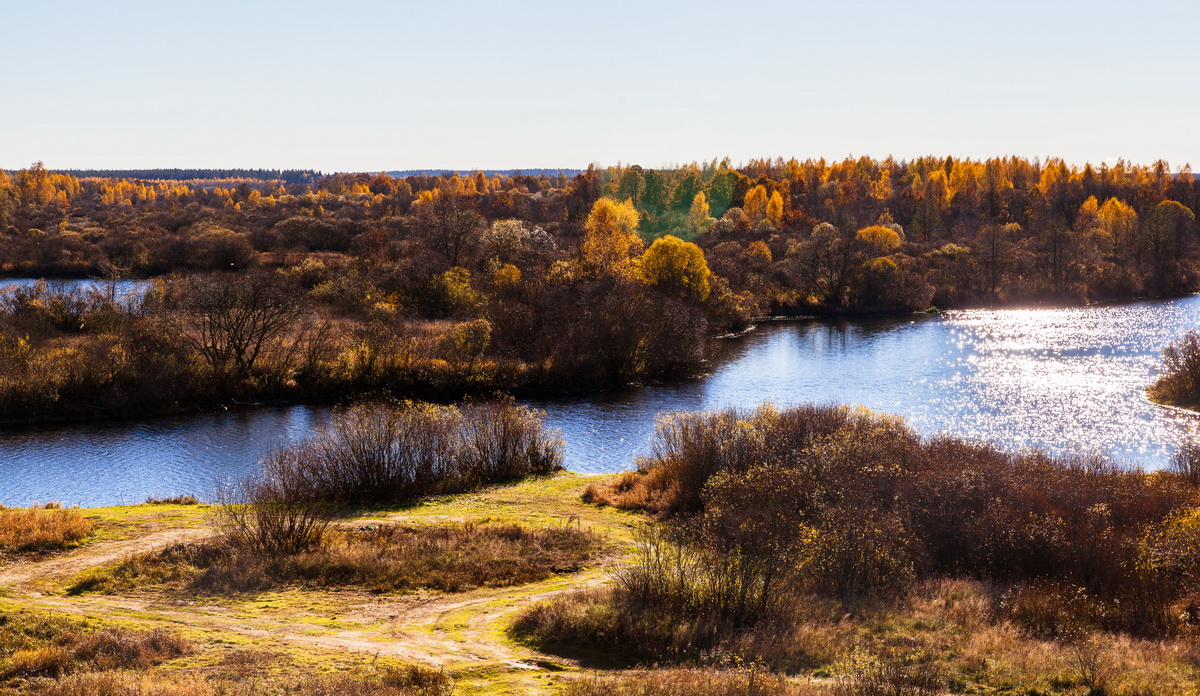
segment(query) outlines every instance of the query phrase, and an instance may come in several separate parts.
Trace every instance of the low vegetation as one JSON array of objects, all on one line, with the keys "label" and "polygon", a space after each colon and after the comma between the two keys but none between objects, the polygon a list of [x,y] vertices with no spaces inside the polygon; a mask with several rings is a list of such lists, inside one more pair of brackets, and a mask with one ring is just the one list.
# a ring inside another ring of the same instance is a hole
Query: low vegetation
[{"label": "low vegetation", "polygon": [[406,503],[429,495],[466,491],[488,484],[558,471],[562,463],[562,439],[544,430],[541,413],[503,400],[451,406],[406,402],[363,403],[349,408],[302,444],[276,451],[264,461],[262,473],[245,493],[252,499],[263,498],[347,505]]},{"label": "low vegetation", "polygon": [[[803,407],[676,415],[660,423],[653,453],[634,471],[586,491],[587,500],[650,512],[659,519],[640,532],[634,561],[616,574],[615,586],[551,600],[525,611],[512,627],[515,634],[549,649],[599,650],[639,661],[702,663],[730,654],[784,671],[840,668],[856,675],[845,693],[937,693],[966,670],[970,681],[994,685],[1000,677],[988,667],[981,672],[948,655],[968,655],[980,644],[1021,640],[1013,634],[1050,646],[1065,664],[1074,660],[1083,680],[1094,680],[1089,660],[1112,659],[1094,646],[1105,640],[1187,640],[1199,627],[1200,496],[1194,479],[1177,472],[1143,473],[1099,460],[1010,453],[946,437],[923,440],[899,420],[845,407]],[[914,619],[913,606],[946,605]],[[881,679],[907,686],[878,686]]]},{"label": "low vegetation", "polygon": [[41,505],[35,504],[28,508],[16,509],[0,509],[0,554],[16,552],[21,553],[63,549],[78,545],[91,535],[95,527],[95,521],[87,518],[77,509],[65,509],[56,503]]},{"label": "low vegetation", "polygon": [[0,681],[26,680],[37,677],[59,677],[74,672],[124,669],[143,670],[161,662],[191,653],[191,643],[176,634],[160,629],[147,631],[105,626],[92,622],[20,612],[0,613]]},{"label": "low vegetation", "polygon": [[68,591],[76,594],[88,592],[118,592],[150,585],[169,584],[192,591],[219,593],[258,591],[290,584],[323,587],[353,586],[377,592],[399,592],[423,589],[458,592],[481,587],[504,587],[542,580],[554,574],[573,572],[592,559],[602,542],[596,534],[573,526],[533,527],[518,524],[485,521],[422,526],[375,524],[363,529],[338,529],[325,536],[319,544],[300,552],[270,556],[232,540],[176,545],[151,554],[131,557],[116,565],[89,572],[72,584]]},{"label": "low vegetation", "polygon": [[1148,397],[1157,402],[1191,408],[1200,407],[1200,332],[1190,331],[1163,351],[1164,362],[1160,376],[1147,390]]},{"label": "low vegetation", "polygon": [[669,668],[631,672],[616,676],[587,678],[571,682],[563,692],[563,696],[802,696],[819,693],[819,689],[805,688],[784,678],[752,667],[737,669],[685,669]]},{"label": "low vegetation", "polygon": [[180,494],[178,495],[163,497],[148,497],[144,504],[151,505],[197,505],[201,503],[194,495],[188,494]]},{"label": "low vegetation", "polygon": [[70,586],[71,593],[120,591],[145,585],[172,583],[211,592],[257,591],[281,585],[356,586],[380,592],[425,588],[449,591],[523,584],[580,568],[600,546],[600,537],[577,526],[540,527],[489,521],[417,526],[373,523],[356,527],[335,525],[335,518],[350,506],[407,504],[420,499],[560,470],[562,440],[545,432],[538,413],[505,401],[451,406],[389,402],[354,405],[305,442],[272,453],[259,473],[226,490],[213,518],[217,538],[210,541],[174,545],[157,552],[128,558],[115,566],[90,572]]},{"label": "low vegetation", "polygon": [[442,671],[413,665],[382,664],[332,673],[268,678],[256,673],[249,679],[230,670],[201,672],[161,669],[163,664],[198,653],[200,648],[177,633],[160,628],[151,630],[133,629],[97,621],[20,611],[0,612],[0,693],[45,696],[449,696],[454,692],[451,678]]},{"label": "low vegetation", "polygon": [[173,676],[150,672],[86,672],[39,684],[35,693],[47,696],[450,696],[454,691],[452,681],[441,671],[413,666],[402,669],[377,669],[331,675],[308,675],[301,679],[285,680],[281,683],[269,683],[255,679],[248,682],[214,678]]}]

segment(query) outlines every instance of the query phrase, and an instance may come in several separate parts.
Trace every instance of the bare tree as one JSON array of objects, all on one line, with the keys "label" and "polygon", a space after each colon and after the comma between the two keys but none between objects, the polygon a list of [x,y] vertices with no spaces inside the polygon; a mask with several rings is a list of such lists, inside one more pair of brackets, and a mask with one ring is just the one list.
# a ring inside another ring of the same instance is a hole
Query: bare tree
[{"label": "bare tree", "polygon": [[303,293],[292,282],[276,273],[268,271],[255,271],[244,274],[216,274],[187,276],[166,283],[163,296],[167,324],[218,373],[241,379],[250,375],[265,354],[282,345],[308,311]]},{"label": "bare tree", "polygon": [[442,193],[421,204],[416,217],[418,228],[422,234],[436,250],[442,254],[451,266],[459,266],[465,264],[473,247],[477,245],[484,230],[486,222],[471,206],[467,199],[458,195]]}]

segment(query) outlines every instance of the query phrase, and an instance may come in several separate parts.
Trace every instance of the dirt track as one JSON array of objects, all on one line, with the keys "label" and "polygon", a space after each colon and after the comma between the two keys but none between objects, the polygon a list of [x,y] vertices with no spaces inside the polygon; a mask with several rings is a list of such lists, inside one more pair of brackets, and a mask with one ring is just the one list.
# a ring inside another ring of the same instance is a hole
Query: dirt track
[{"label": "dirt track", "polygon": [[[115,595],[93,594],[70,596],[64,592],[71,578],[89,569],[111,565],[128,556],[202,538],[211,533],[205,526],[161,526],[134,538],[95,542],[62,554],[0,566],[0,587],[6,594],[2,601],[5,606],[127,621],[146,628],[161,626],[188,631],[224,651],[249,644],[265,650],[316,649],[311,654],[355,653],[370,657],[383,656],[444,668],[469,681],[477,671],[489,691],[499,678],[504,693],[541,693],[548,683],[534,680],[546,673],[547,660],[570,667],[570,661],[536,652],[511,640],[505,631],[518,611],[554,595],[604,584],[621,552],[614,551],[590,568],[517,587],[480,589],[451,594],[429,592],[381,595],[358,590],[320,590],[290,589],[236,597],[192,597],[150,588]],[[469,501],[491,511],[518,498],[520,507],[537,506],[532,514],[544,519],[548,511],[515,490]],[[426,520],[446,519],[440,508],[425,516]],[[388,519],[417,521],[407,514],[386,515]],[[606,518],[600,527],[615,528]]]}]

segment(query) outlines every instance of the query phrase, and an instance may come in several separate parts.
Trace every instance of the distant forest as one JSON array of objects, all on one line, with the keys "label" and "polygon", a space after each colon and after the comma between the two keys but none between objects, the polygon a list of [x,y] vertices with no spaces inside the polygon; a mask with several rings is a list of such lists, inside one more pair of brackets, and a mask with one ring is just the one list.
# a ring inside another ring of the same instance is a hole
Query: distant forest
[{"label": "distant forest", "polygon": [[289,183],[301,183],[315,180],[322,175],[314,170],[231,169],[200,169],[165,168],[161,169],[133,169],[111,170],[98,169],[72,170],[57,170],[61,173],[81,178],[95,178],[181,181],[234,180],[283,181]]},{"label": "distant forest", "polygon": [[469,176],[478,171],[489,177],[496,176],[517,176],[521,175],[540,176],[556,176],[560,174],[567,176],[574,176],[586,170],[563,168],[532,168],[528,169],[480,170],[421,169],[386,171],[389,176],[400,178],[404,178],[412,176],[443,176],[448,177],[456,174],[460,176]]},{"label": "distant forest", "polygon": [[[924,158],[904,161],[861,158],[838,161],[762,159],[738,167],[716,160],[659,170],[628,164],[583,170],[527,170],[517,173],[426,174],[405,176],[366,173],[323,175],[310,170],[139,170],[137,179],[100,171],[52,173],[39,165],[0,177],[0,272],[79,276],[112,266],[138,276],[205,267],[202,254],[188,258],[187,249],[204,237],[195,231],[212,225],[236,235],[257,253],[341,253],[368,264],[378,252],[407,265],[416,285],[451,267],[481,271],[484,232],[491,224],[509,219],[542,231],[560,252],[544,261],[565,260],[579,246],[594,205],[602,198],[627,207],[638,248],[668,235],[699,246],[709,270],[753,313],[903,312],[935,307],[1086,302],[1133,297],[1173,295],[1200,289],[1200,246],[1194,212],[1200,195],[1189,167],[1174,173],[1167,163],[1070,166],[1061,160]],[[434,228],[445,241],[428,248]]]},{"label": "distant forest", "polygon": [[1176,295],[1200,290],[1200,190],[1189,168],[1175,174],[1167,163],[1081,166],[1011,157],[982,160],[929,157],[912,160],[756,160],[740,166],[717,160],[661,170],[628,165],[549,174],[320,175],[294,182],[277,179],[178,180],[83,177],[35,166],[0,176],[0,274],[38,277],[162,277],[141,306],[130,311],[107,299],[59,293],[48,287],[0,292],[0,420],[91,416],[208,404],[222,400],[323,399],[373,390],[444,397],[475,393],[588,390],[693,373],[703,368],[713,336],[736,332],[763,315],[899,314],[946,308],[1057,305]]}]

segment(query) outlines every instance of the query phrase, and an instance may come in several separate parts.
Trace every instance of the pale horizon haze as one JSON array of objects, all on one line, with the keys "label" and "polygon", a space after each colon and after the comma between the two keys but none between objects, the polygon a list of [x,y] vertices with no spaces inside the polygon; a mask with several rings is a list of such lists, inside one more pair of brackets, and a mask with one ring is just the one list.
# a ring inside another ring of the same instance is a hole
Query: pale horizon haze
[{"label": "pale horizon haze", "polygon": [[1115,161],[1200,165],[1195,35],[1200,13],[1196,0],[949,2],[627,2],[579,3],[534,1],[342,2],[1,2],[0,43],[8,57],[0,77],[0,168],[20,168],[40,159],[50,168],[310,168],[328,172],[412,169],[582,168],[591,162],[656,166],[715,158],[893,156],[904,159],[922,155],[1061,157],[1072,163]]}]

